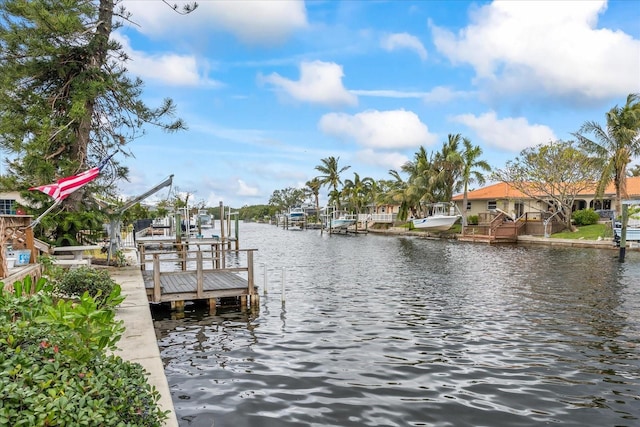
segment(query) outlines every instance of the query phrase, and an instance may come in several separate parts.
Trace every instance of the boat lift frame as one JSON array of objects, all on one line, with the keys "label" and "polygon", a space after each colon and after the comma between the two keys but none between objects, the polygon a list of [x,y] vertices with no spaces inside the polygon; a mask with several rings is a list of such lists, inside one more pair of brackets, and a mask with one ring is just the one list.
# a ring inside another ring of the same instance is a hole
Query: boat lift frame
[{"label": "boat lift frame", "polygon": [[619,262],[624,262],[626,253],[626,239],[628,219],[629,219],[628,210],[629,206],[634,205],[640,205],[640,200],[633,200],[629,199],[627,200],[622,200],[621,203],[622,209],[621,228],[620,239],[619,258]]}]

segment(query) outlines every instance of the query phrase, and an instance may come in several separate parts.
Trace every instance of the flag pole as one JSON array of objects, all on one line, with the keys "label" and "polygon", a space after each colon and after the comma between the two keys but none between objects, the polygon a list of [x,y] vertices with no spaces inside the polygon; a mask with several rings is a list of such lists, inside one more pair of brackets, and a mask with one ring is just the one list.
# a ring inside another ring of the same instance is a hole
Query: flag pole
[{"label": "flag pole", "polygon": [[46,215],[62,202],[60,201],[62,200],[55,200],[57,201],[53,204],[38,217],[28,226],[28,228],[32,228],[38,224],[45,215]]}]

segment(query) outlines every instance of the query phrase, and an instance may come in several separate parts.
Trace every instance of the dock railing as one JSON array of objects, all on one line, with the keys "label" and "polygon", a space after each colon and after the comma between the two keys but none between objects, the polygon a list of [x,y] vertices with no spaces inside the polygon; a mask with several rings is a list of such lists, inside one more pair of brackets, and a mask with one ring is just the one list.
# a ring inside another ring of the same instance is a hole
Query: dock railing
[{"label": "dock railing", "polygon": [[254,252],[258,249],[225,249],[222,242],[206,244],[209,248],[192,249],[184,243],[171,243],[153,244],[149,242],[138,245],[141,269],[145,271],[148,267],[152,267],[153,275],[153,301],[161,301],[161,284],[160,277],[164,274],[180,272],[195,272],[196,282],[196,292],[197,298],[204,298],[204,277],[206,273],[226,272],[246,274],[247,286],[247,292],[250,296],[255,294],[254,269]]}]

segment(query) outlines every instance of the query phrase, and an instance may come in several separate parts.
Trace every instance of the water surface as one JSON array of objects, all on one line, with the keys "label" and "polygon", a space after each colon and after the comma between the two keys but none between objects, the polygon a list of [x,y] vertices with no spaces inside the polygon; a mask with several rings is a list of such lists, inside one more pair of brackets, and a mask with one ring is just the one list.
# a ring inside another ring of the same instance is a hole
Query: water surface
[{"label": "water surface", "polygon": [[[262,224],[240,224],[240,247],[256,249],[256,281],[260,288],[260,308],[252,313],[224,310],[214,317],[196,306],[189,307],[184,319],[172,320],[169,313],[155,313],[160,347],[180,426],[528,426],[551,425],[574,426],[640,426],[640,253],[628,251],[625,263],[618,263],[616,251],[567,248],[500,246],[380,235],[328,236],[316,231],[293,231]],[[285,280],[285,303],[281,297],[283,272]],[[265,268],[268,293],[263,295]]]}]

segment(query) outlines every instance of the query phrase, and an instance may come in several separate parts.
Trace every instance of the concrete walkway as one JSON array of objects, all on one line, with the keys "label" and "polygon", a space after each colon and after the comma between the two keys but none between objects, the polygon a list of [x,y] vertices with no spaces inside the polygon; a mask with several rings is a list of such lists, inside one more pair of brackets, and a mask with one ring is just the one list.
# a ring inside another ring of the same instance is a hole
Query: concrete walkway
[{"label": "concrete walkway", "polygon": [[165,427],[178,427],[178,423],[171,397],[169,388],[159,350],[141,271],[138,265],[120,268],[108,268],[111,278],[121,286],[123,295],[127,298],[116,311],[116,320],[123,320],[126,330],[118,344],[119,349],[116,353],[126,360],[139,363],[149,373],[148,382],[156,388],[161,395],[159,404],[162,409],[171,411],[168,419],[165,423]]}]

